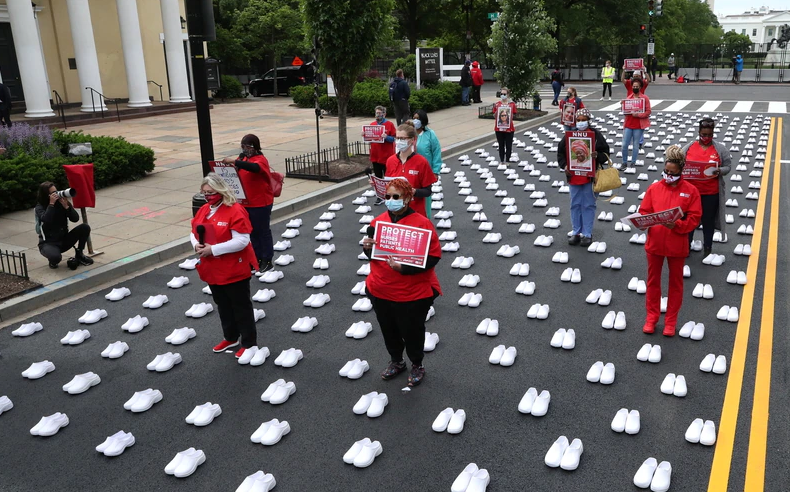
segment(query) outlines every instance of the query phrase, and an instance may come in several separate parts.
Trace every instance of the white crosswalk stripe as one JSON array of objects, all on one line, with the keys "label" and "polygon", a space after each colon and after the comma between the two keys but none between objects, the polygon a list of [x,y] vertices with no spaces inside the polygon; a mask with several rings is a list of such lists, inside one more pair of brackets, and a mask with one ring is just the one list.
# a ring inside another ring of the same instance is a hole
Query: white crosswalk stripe
[{"label": "white crosswalk stripe", "polygon": [[723,102],[721,101],[707,101],[696,111],[703,112],[710,112],[715,111],[718,106]]},{"label": "white crosswalk stripe", "polygon": [[690,100],[680,100],[676,101],[668,107],[662,110],[665,111],[674,112],[681,111],[688,105],[693,101]]},{"label": "white crosswalk stripe", "polygon": [[[669,100],[651,99],[651,107],[653,112],[677,112],[700,113],[715,113],[719,112],[781,114],[786,114],[790,113],[790,107],[787,102],[781,101],[717,101],[695,100]],[[614,104],[609,103],[594,111],[620,111],[620,102]]]},{"label": "white crosswalk stripe", "polygon": [[787,113],[787,103],[785,102],[769,102],[768,112],[771,113]]},{"label": "white crosswalk stripe", "polygon": [[754,102],[755,101],[739,101],[735,106],[732,111],[735,112],[749,112]]}]

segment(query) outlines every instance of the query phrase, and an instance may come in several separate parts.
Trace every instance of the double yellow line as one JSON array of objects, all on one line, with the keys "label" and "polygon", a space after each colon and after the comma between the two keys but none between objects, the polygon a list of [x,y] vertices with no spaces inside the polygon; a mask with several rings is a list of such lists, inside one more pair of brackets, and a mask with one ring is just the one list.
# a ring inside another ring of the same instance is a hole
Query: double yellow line
[{"label": "double yellow line", "polygon": [[[767,435],[768,427],[774,316],[781,173],[782,118],[772,118],[766,157],[761,184],[761,191],[756,214],[755,227],[751,245],[752,251],[747,270],[748,282],[743,291],[740,312],[719,428],[718,438],[707,492],[726,492],[728,488],[731,466],[753,310],[753,304],[760,258],[767,200],[771,196],[771,206],[759,342],[754,390],[746,474],[744,490],[751,492],[760,492],[764,490]],[[771,194],[767,193],[773,170],[773,183]]]}]

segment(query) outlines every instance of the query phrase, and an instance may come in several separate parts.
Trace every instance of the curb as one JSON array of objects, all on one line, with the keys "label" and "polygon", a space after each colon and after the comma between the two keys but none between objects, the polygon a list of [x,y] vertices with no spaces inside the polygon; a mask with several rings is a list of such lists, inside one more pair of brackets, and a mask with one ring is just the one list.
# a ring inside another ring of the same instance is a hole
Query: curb
[{"label": "curb", "polygon": [[[53,283],[7,301],[0,304],[0,324],[27,312],[35,310],[111,281],[166,261],[172,260],[190,252],[192,247],[189,239],[185,238],[167,243],[96,268]],[[336,184],[322,190],[318,190],[274,206],[271,215],[271,223],[275,222],[294,213],[310,208],[332,199],[347,195],[357,190],[369,188],[366,175],[345,182]],[[492,140],[493,133],[456,143],[442,149],[449,157],[469,147],[477,147]],[[557,116],[550,114],[545,116],[514,125],[517,131],[542,124]]]}]

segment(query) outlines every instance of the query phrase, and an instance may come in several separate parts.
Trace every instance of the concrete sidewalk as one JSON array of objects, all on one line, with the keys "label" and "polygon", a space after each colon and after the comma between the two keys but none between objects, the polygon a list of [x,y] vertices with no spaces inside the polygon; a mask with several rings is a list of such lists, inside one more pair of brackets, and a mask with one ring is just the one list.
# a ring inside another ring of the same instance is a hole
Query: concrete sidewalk
[{"label": "concrete sidewalk", "polygon": [[[156,250],[169,243],[185,239],[190,232],[191,198],[198,190],[202,176],[196,119],[194,113],[183,113],[119,122],[109,122],[81,127],[82,132],[92,135],[122,136],[129,141],[154,149],[156,156],[156,169],[142,180],[114,186],[97,191],[97,207],[88,211],[88,221],[92,228],[93,248],[104,253],[96,257],[94,266],[71,271],[62,263],[60,268],[52,270],[38,251],[32,209],[0,216],[0,248],[26,253],[31,279],[45,286],[84,275],[86,271],[99,268],[124,259]],[[217,104],[211,112],[215,158],[238,154],[240,140],[244,134],[255,133],[261,138],[264,153],[275,170],[284,172],[284,158],[316,151],[314,110],[293,107],[291,98],[262,98],[231,104]],[[435,130],[443,147],[453,146],[490,132],[493,139],[493,120],[482,120],[477,118],[477,106],[465,107],[459,106],[429,114],[431,128]],[[343,190],[333,183],[292,179],[286,179],[282,195],[275,203],[275,211],[283,203],[310,196],[334,186],[336,190]],[[337,117],[325,117],[320,121],[321,141],[323,147],[337,146]],[[372,122],[371,118],[348,118],[349,141],[356,140],[362,125]],[[491,104],[495,99],[493,92],[484,97],[484,103]],[[280,216],[288,212],[281,209]]]}]

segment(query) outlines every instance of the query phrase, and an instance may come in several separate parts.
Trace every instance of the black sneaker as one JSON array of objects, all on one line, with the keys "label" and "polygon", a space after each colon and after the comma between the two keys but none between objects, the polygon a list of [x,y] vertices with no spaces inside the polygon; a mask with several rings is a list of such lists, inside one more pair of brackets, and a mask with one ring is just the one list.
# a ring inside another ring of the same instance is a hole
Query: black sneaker
[{"label": "black sneaker", "polygon": [[274,267],[271,261],[268,261],[260,260],[258,264],[259,265],[258,272],[262,274],[273,269],[274,269]]},{"label": "black sneaker", "polygon": [[581,236],[577,234],[572,236],[568,239],[568,244],[571,245],[578,245],[581,241]]},{"label": "black sneaker", "polygon": [[420,366],[413,365],[410,374],[408,378],[408,386],[414,387],[420,384],[424,378],[426,373],[424,366],[420,365]]},{"label": "black sneaker", "polygon": [[59,267],[59,263],[51,262],[50,260],[49,264],[49,268],[53,269],[57,269]]},{"label": "black sneaker", "polygon": [[592,238],[590,237],[581,237],[580,242],[580,246],[585,247],[587,247],[592,244]]},{"label": "black sneaker", "polygon": [[380,373],[382,380],[388,380],[393,378],[402,372],[406,370],[407,367],[405,361],[395,362],[391,361],[385,370]]},{"label": "black sneaker", "polygon": [[83,254],[82,250],[76,250],[76,253],[75,258],[81,265],[88,266],[94,264],[94,260],[91,258]]},{"label": "black sneaker", "polygon": [[377,198],[374,204],[374,205],[378,206],[384,204],[384,200],[380,198]]},{"label": "black sneaker", "polygon": [[78,260],[72,257],[67,259],[67,265],[70,270],[76,270],[79,264]]}]

